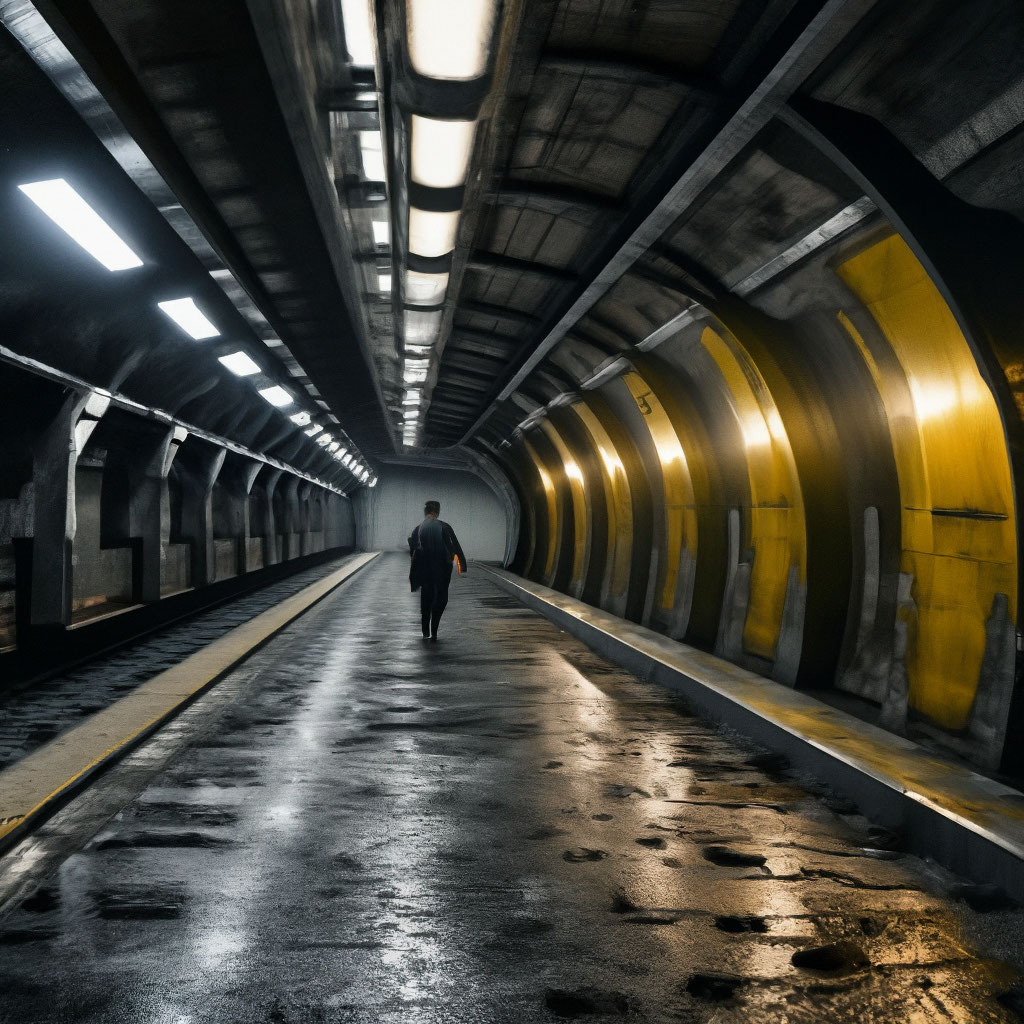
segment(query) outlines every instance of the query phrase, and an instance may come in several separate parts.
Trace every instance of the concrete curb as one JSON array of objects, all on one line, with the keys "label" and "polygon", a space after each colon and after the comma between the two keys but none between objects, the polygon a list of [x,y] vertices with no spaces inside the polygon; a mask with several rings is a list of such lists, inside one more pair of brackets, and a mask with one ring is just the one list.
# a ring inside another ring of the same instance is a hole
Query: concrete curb
[{"label": "concrete curb", "polygon": [[0,772],[0,855],[87,785],[90,778],[129,752],[285,627],[369,564],[380,552],[353,554],[342,567],[237,627],[136,688],[132,692],[9,767]]},{"label": "concrete curb", "polygon": [[805,770],[854,801],[867,817],[902,832],[907,848],[978,882],[995,882],[1014,898],[1024,902],[1024,795],[893,733],[877,728],[806,695],[506,571],[479,565],[498,585],[606,657],[640,677],[681,693],[701,715],[729,726],[789,758],[794,767]]}]

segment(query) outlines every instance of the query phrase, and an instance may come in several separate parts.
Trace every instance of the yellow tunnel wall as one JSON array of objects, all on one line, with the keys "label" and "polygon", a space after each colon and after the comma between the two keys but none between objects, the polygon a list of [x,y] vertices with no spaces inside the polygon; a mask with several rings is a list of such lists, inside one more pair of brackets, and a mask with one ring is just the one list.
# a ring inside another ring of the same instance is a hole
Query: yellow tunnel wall
[{"label": "yellow tunnel wall", "polygon": [[[655,352],[629,352],[618,375],[556,407],[513,438],[510,466],[525,504],[518,572],[790,685],[855,692],[882,706],[881,723],[900,730],[922,727],[976,762],[992,764],[1005,738],[1017,623],[1018,559],[1012,470],[999,407],[943,295],[901,236],[876,232],[846,245],[815,268],[827,297],[804,323],[736,315],[728,303],[706,312]],[[850,416],[863,416],[888,443],[861,450],[848,444]],[[869,632],[873,639],[870,685],[856,689],[850,669]],[[826,378],[830,364],[821,352],[860,366],[860,376]],[[871,481],[888,473],[898,482],[898,506]],[[856,382],[864,393],[837,404],[830,398]],[[831,618],[814,615],[823,602],[833,609]],[[853,472],[859,460],[872,472]]]}]

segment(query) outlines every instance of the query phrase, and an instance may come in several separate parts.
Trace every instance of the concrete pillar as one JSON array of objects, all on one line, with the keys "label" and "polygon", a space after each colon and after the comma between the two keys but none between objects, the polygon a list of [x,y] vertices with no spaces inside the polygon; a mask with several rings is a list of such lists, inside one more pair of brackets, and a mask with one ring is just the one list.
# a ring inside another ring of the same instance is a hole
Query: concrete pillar
[{"label": "concrete pillar", "polygon": [[127,469],[129,477],[128,528],[135,549],[135,600],[144,602],[159,601],[161,594],[161,569],[164,546],[169,540],[169,503],[167,495],[167,477],[180,445],[188,435],[183,427],[176,427],[159,435],[148,438],[130,454]]},{"label": "concrete pillar", "polygon": [[238,551],[238,573],[242,574],[257,567],[249,563],[248,543],[251,536],[249,496],[257,476],[265,464],[238,456],[233,456],[227,460],[221,475],[221,482],[226,486],[232,502],[231,520]]},{"label": "concrete pillar", "polygon": [[92,432],[109,406],[110,398],[92,392],[85,394],[75,392],[67,398],[55,418],[36,441],[33,454],[33,525],[31,619],[32,626],[65,626],[71,623],[73,574],[72,551],[76,527],[75,506],[75,474],[78,460]]},{"label": "concrete pillar", "polygon": [[301,525],[299,519],[299,507],[298,489],[301,482],[300,478],[290,475],[278,484],[278,491],[282,494],[284,510],[283,520],[280,526],[283,536],[283,548],[281,556],[283,561],[294,559],[301,554]]},{"label": "concrete pillar", "polygon": [[226,450],[191,437],[180,450],[179,465],[183,494],[181,536],[191,545],[191,584],[196,588],[208,585],[214,579],[214,539],[212,505],[213,488],[225,461]]},{"label": "concrete pillar", "polygon": [[311,553],[311,541],[310,537],[311,523],[309,504],[310,494],[314,485],[307,481],[300,481],[297,490],[297,528],[299,535],[299,544],[300,554],[305,555]]},{"label": "concrete pillar", "polygon": [[264,566],[276,564],[281,560],[281,555],[278,549],[277,538],[277,526],[273,503],[275,491],[279,484],[283,471],[267,465],[260,474],[255,485],[261,489],[264,499],[262,510],[263,521],[260,525],[263,533]]}]

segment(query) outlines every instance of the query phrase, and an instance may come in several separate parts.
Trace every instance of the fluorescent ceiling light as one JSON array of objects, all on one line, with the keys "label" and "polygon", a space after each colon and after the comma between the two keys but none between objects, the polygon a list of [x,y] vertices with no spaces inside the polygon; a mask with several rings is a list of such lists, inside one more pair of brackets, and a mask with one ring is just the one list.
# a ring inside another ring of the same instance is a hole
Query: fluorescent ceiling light
[{"label": "fluorescent ceiling light", "polygon": [[495,14],[495,0],[406,0],[409,51],[414,70],[428,77],[453,80],[469,80],[481,76],[486,68]]},{"label": "fluorescent ceiling light", "polygon": [[352,455],[345,455],[342,460],[344,466],[349,466],[352,461]]},{"label": "fluorescent ceiling light", "polygon": [[336,457],[340,460],[347,454],[348,450],[343,447],[336,453]]},{"label": "fluorescent ceiling light", "polygon": [[326,433],[316,438],[316,443],[321,445],[325,445],[329,444],[332,440],[332,436],[330,433]]},{"label": "fluorescent ceiling light", "polygon": [[142,266],[143,262],[135,253],[63,178],[18,185],[19,189],[76,242],[110,271],[118,271]]},{"label": "fluorescent ceiling light", "polygon": [[440,304],[444,299],[449,277],[448,273],[436,274],[423,273],[409,270],[406,274],[406,288],[405,301],[411,304],[431,306]]},{"label": "fluorescent ceiling light", "polygon": [[311,417],[308,412],[300,412],[295,414],[294,414],[289,417],[292,422],[300,426],[304,426],[310,423]]},{"label": "fluorescent ceiling light", "polygon": [[234,353],[219,357],[219,362],[235,375],[242,377],[252,375],[260,372],[261,367],[242,350]]},{"label": "fluorescent ceiling light", "polygon": [[422,396],[422,390],[414,389],[407,390],[403,401],[403,405],[414,405],[420,403]]},{"label": "fluorescent ceiling light", "polygon": [[360,476],[361,481],[365,483],[369,477],[369,471],[364,468]]},{"label": "fluorescent ceiling light", "polygon": [[259,394],[272,405],[276,407],[283,407],[292,404],[293,399],[289,392],[282,387],[276,385],[274,386],[260,390]]},{"label": "fluorescent ceiling light", "polygon": [[204,314],[199,310],[192,298],[182,298],[157,303],[160,309],[194,339],[199,340],[219,336],[220,332]]},{"label": "fluorescent ceiling light", "polygon": [[378,287],[381,292],[390,292],[392,287],[392,278],[391,274],[378,274]]},{"label": "fluorescent ceiling light", "polygon": [[429,311],[405,310],[404,315],[404,335],[406,345],[430,345],[436,340],[440,327],[443,314],[441,310]]},{"label": "fluorescent ceiling light", "polygon": [[472,121],[455,121],[434,119],[413,114],[411,120],[412,130],[411,153],[411,176],[413,181],[423,185],[438,188],[448,188],[462,185],[465,180],[473,142],[476,124]]},{"label": "fluorescent ceiling light", "polygon": [[377,477],[373,477],[373,479],[369,482],[368,486],[372,488],[376,486],[378,479]]},{"label": "fluorescent ceiling light", "polygon": [[367,179],[374,181],[385,181],[385,167],[382,147],[381,132],[377,130],[359,131],[360,147],[364,174]]},{"label": "fluorescent ceiling light", "polygon": [[327,450],[332,453],[336,452],[340,447],[340,442],[333,442],[327,446]]},{"label": "fluorescent ceiling light", "polygon": [[459,215],[457,211],[449,212],[424,211],[414,207],[409,208],[409,251],[418,255],[426,257],[442,256],[452,251],[454,247]]},{"label": "fluorescent ceiling light", "polygon": [[368,0],[341,0],[344,29],[347,50],[354,64],[361,66],[373,66],[375,62],[375,52]]},{"label": "fluorescent ceiling light", "polygon": [[320,424],[313,424],[309,430],[305,431],[306,436],[313,437],[324,429]]},{"label": "fluorescent ceiling light", "polygon": [[374,239],[376,245],[387,245],[389,242],[389,225],[387,221],[379,221],[375,220],[372,222]]}]

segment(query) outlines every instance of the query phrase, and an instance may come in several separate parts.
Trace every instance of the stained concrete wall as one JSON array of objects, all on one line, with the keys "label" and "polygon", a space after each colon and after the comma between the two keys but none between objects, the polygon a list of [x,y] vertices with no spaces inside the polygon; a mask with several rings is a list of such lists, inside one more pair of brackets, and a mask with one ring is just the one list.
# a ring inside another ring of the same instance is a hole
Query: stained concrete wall
[{"label": "stained concrete wall", "polygon": [[415,525],[423,520],[423,503],[430,498],[441,502],[441,518],[451,524],[468,558],[489,561],[502,561],[505,552],[508,518],[504,505],[490,487],[471,473],[430,468],[413,468],[383,466],[376,487],[357,492],[353,497],[356,522],[357,546],[365,550],[407,550],[407,538]]}]

